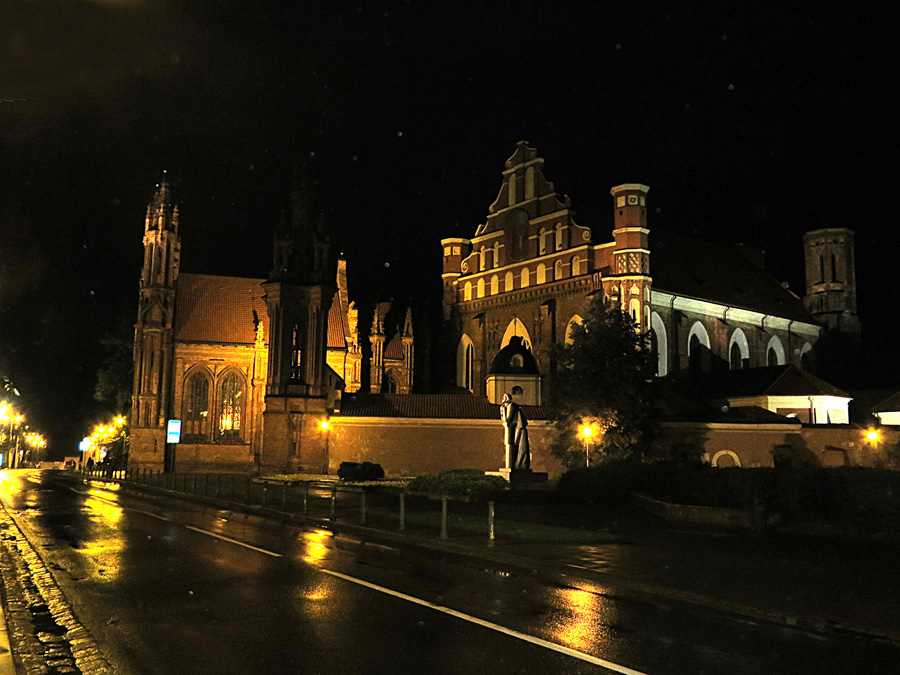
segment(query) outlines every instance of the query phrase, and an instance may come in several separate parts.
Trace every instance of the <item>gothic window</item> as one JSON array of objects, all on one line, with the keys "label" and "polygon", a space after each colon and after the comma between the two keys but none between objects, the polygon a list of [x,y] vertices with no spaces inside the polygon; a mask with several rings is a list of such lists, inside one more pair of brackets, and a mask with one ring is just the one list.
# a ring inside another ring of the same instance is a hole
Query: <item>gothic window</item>
[{"label": "gothic window", "polygon": [[778,366],[778,358],[775,349],[770,347],[767,352],[767,366]]},{"label": "gothic window", "polygon": [[523,268],[521,275],[521,288],[529,287],[530,283],[530,274],[528,268]]},{"label": "gothic window", "polygon": [[397,381],[393,373],[388,373],[386,385],[387,385],[387,393],[395,394],[398,393],[398,389],[399,389]]},{"label": "gothic window", "polygon": [[494,267],[496,268],[500,266],[500,245],[499,241],[494,243],[494,248],[493,259]]},{"label": "gothic window", "polygon": [[541,284],[546,282],[546,266],[542,263],[537,266],[537,278],[536,283]]},{"label": "gothic window", "polygon": [[636,298],[632,298],[630,302],[629,308],[631,317],[633,322],[637,325],[639,325],[641,321],[641,311],[640,300]]},{"label": "gothic window", "polygon": [[563,232],[561,224],[557,224],[555,234],[555,241],[556,247],[555,247],[557,251],[562,250],[563,246]]},{"label": "gothic window", "polygon": [[826,281],[825,270],[824,255],[820,254],[819,259],[819,274],[820,282],[823,283]]},{"label": "gothic window", "polygon": [[290,375],[292,380],[298,381],[302,381],[302,339],[303,341],[302,330],[298,324],[294,324],[292,331],[291,356],[291,371]]},{"label": "gothic window", "polygon": [[220,389],[219,433],[222,438],[240,438],[243,413],[243,379],[235,372],[230,372],[223,378]]},{"label": "gothic window", "polygon": [[505,279],[504,287],[505,292],[509,292],[514,290],[514,276],[512,272],[506,272]]},{"label": "gothic window", "polygon": [[557,260],[554,267],[554,280],[558,280],[562,279],[564,275],[563,272],[563,264],[562,260]]},{"label": "gothic window", "polygon": [[831,256],[831,281],[835,282],[839,281],[837,273],[837,264],[836,257],[833,253]]},{"label": "gothic window", "polygon": [[539,254],[543,256],[546,252],[546,230],[542,227],[539,232]]},{"label": "gothic window", "polygon": [[480,250],[479,260],[480,262],[480,270],[483,271],[486,266],[486,253],[485,248],[483,245]]},{"label": "gothic window", "polygon": [[204,373],[196,372],[188,378],[185,387],[183,409],[184,439],[201,440],[206,436],[208,428],[207,424],[208,416],[209,390],[209,380]]},{"label": "gothic window", "polygon": [[477,283],[477,297],[480,298],[484,297],[485,293],[485,282],[484,278],[480,278]]},{"label": "gothic window", "polygon": [[490,282],[490,294],[495,295],[499,293],[499,277],[496,275],[492,275]]},{"label": "gothic window", "polygon": [[464,387],[472,392],[473,389],[473,378],[474,352],[474,348],[472,344],[466,346],[465,354],[464,373]]},{"label": "gothic window", "polygon": [[474,347],[472,341],[467,335],[463,334],[458,345],[457,356],[457,385],[470,391],[474,390],[473,389]]},{"label": "gothic window", "polygon": [[469,302],[472,298],[472,287],[471,283],[467,281],[464,286],[464,300]]}]

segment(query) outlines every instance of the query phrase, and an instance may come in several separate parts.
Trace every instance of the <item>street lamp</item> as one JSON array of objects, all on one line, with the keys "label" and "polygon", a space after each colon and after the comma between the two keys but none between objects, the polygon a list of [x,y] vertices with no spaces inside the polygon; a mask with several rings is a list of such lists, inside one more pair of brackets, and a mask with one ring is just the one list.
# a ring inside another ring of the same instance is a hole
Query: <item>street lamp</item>
[{"label": "street lamp", "polygon": [[878,430],[874,429],[869,429],[866,434],[866,438],[870,443],[874,444],[878,442],[880,438],[880,434]]},{"label": "street lamp", "polygon": [[325,441],[323,455],[323,464],[322,473],[327,475],[329,464],[329,450],[330,426],[330,420],[326,417],[320,421],[319,426],[325,436]]},{"label": "street lamp", "polygon": [[592,426],[585,425],[580,428],[580,432],[584,439],[585,446],[586,460],[586,468],[590,466],[589,450],[590,446],[590,438],[593,432]]}]

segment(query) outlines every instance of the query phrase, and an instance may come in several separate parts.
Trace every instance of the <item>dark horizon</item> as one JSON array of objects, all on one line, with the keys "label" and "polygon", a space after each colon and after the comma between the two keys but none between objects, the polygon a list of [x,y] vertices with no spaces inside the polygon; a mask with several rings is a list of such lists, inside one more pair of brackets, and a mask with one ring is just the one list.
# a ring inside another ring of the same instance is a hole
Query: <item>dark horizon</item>
[{"label": "dark horizon", "polygon": [[136,312],[144,211],[163,170],[168,170],[180,208],[184,271],[264,277],[269,271],[271,232],[297,162],[309,162],[336,250],[347,256],[351,297],[366,304],[385,297],[434,303],[440,292],[440,238],[473,235],[498,191],[503,164],[520,139],[537,148],[556,191],[570,195],[579,222],[603,240],[613,225],[609,187],[629,181],[650,185],[650,225],[729,245],[741,243],[765,249],[767,270],[803,295],[802,233],[827,226],[855,229],[860,320],[869,345],[888,345],[899,321],[888,311],[900,298],[883,258],[896,250],[887,195],[893,178],[888,115],[896,95],[886,76],[886,49],[879,17],[813,5],[752,9],[710,2],[687,10],[620,2],[567,13],[540,3],[487,2],[475,13],[448,13],[422,2],[383,2],[345,9],[329,3],[157,3],[123,0],[116,2],[55,3],[50,9],[15,0],[0,11],[0,24],[9,39],[0,42],[0,224],[0,363],[22,392],[23,408],[50,437],[55,456],[68,453],[102,407],[90,399],[101,354],[97,340]]}]

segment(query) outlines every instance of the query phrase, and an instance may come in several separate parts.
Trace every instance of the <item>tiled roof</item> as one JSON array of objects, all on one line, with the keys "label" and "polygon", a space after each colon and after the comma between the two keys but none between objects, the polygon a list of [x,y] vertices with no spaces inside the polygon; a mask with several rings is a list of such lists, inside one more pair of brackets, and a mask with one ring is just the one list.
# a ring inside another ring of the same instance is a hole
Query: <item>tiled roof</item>
[{"label": "tiled roof", "polygon": [[892,412],[900,410],[900,392],[897,392],[888,398],[882,401],[878,404],[872,407],[871,410],[873,413]]},{"label": "tiled roof", "polygon": [[[461,395],[393,394],[377,394],[357,393],[342,396],[340,416],[459,419],[495,419],[499,421],[499,406],[490,403],[486,396]],[[548,416],[548,406],[522,406],[526,419],[546,420]]]},{"label": "tiled roof", "polygon": [[654,290],[699,299],[779,317],[816,324],[816,320],[803,306],[801,300],[735,248],[718,245],[660,229],[651,229],[649,237],[651,254],[650,263]]},{"label": "tiled roof", "polygon": [[786,365],[717,372],[703,377],[698,384],[698,390],[709,398],[728,398],[758,396],[804,396],[823,395],[850,398],[849,394],[811,374],[792,365]]},{"label": "tiled roof", "polygon": [[334,297],[328,314],[327,345],[328,349],[347,349],[346,341],[344,333],[344,329],[343,314],[341,305],[340,294],[336,293]]},{"label": "tiled roof", "polygon": [[182,273],[177,280],[175,330],[175,340],[214,343],[234,343],[251,344],[255,342],[254,311],[264,325],[264,334],[268,339],[268,321],[266,305],[263,299],[262,279]]}]

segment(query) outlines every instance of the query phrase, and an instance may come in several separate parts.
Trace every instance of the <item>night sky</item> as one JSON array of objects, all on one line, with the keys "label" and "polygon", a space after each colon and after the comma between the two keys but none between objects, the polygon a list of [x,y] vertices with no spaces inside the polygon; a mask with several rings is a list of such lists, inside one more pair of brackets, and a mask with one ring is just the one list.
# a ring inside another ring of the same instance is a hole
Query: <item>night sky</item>
[{"label": "night sky", "polygon": [[612,228],[610,186],[629,181],[650,185],[651,224],[723,243],[747,243],[766,249],[767,269],[803,295],[801,233],[830,225],[856,229],[860,313],[865,339],[876,345],[892,340],[900,292],[894,282],[896,151],[890,140],[898,106],[888,16],[862,13],[836,3],[454,2],[314,2],[127,0],[5,0],[0,7],[0,369],[12,376],[33,423],[48,432],[56,455],[68,454],[103,408],[91,399],[101,352],[97,338],[135,319],[144,210],[164,168],[174,184],[182,215],[183,271],[262,276],[269,270],[271,231],[287,190],[292,166],[305,160],[320,183],[320,202],[338,250],[347,256],[351,298],[412,300],[420,311],[433,310],[440,298],[440,238],[472,235],[499,191],[503,163],[522,139],[539,149],[548,179],[572,198],[578,221],[602,240]]}]

